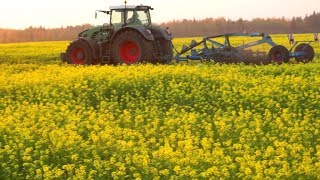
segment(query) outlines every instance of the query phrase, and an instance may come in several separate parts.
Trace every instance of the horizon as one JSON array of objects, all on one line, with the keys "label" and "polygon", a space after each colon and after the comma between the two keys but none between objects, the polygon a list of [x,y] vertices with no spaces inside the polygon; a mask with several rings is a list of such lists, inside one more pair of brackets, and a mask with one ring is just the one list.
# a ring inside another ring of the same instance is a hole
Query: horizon
[{"label": "horizon", "polygon": [[[5,28],[0,26],[0,29],[7,30],[23,30],[27,29],[31,27],[32,28],[39,28],[50,29],[54,29],[70,27],[70,26],[73,27],[87,25],[95,26],[94,24],[86,23],[82,24],[66,25],[63,25],[55,27],[46,27],[42,25],[36,26],[31,26],[33,25],[26,27],[17,29],[9,28]],[[264,17],[266,18],[258,17],[254,17],[251,19],[245,19],[241,18],[241,17],[237,19],[233,19],[222,17],[204,17],[206,18],[196,19],[197,21],[201,21],[207,19],[218,19],[223,18],[226,20],[236,21],[240,19],[244,20],[245,21],[252,21],[252,20],[260,18],[261,19],[281,19],[285,17]],[[190,21],[195,19],[196,18],[193,18],[189,19],[175,19],[164,22],[156,23],[154,24],[171,23],[169,22],[180,21],[186,20]],[[285,18],[286,21],[291,21],[293,17],[289,18]],[[300,16],[296,16],[295,18],[299,17],[303,18],[305,17]],[[306,14],[309,16],[313,14],[314,13],[309,13],[311,14]],[[320,12],[316,12],[316,13],[320,13]]]},{"label": "horizon", "polygon": [[[197,3],[187,3],[182,0],[177,0],[172,2],[168,0],[159,1],[151,0],[128,0],[128,4],[140,4],[151,5],[155,10],[151,12],[153,22],[159,24],[176,20],[181,20],[185,19],[192,20],[192,19],[201,20],[208,18],[214,18],[212,19],[223,18],[233,20],[243,19],[249,21],[256,18],[273,18],[290,20],[294,17],[300,17],[304,18],[307,15],[311,15],[315,12],[320,12],[320,3],[316,0],[305,0],[303,4],[297,0],[291,0],[290,2],[273,0],[266,1],[252,2],[249,0],[238,1],[234,0],[228,0],[216,2],[209,0],[198,0]],[[97,25],[108,22],[108,16],[99,13],[98,19],[94,19],[94,12],[98,9],[106,9],[110,6],[123,4],[123,0],[116,0],[112,2],[101,0],[93,2],[82,0],[70,0],[65,2],[62,0],[50,1],[48,2],[33,0],[19,2],[19,0],[11,0],[1,4],[0,11],[0,16],[5,18],[0,18],[0,29],[9,29],[22,30],[31,27],[43,27],[49,29],[71,26],[84,25],[84,24]]]},{"label": "horizon", "polygon": [[[56,29],[69,27],[73,27],[87,25],[95,26],[94,24],[86,23],[82,24],[66,25],[63,25],[55,27],[46,27],[42,25],[37,26],[33,26],[31,25],[27,27],[15,29],[13,28],[9,28],[1,27],[0,25],[0,29],[5,30],[25,30],[31,28],[37,28],[52,29]],[[245,21],[251,21],[255,19],[280,19],[284,18],[287,21],[291,21],[293,17],[287,17],[281,16],[283,17],[254,17],[250,19],[244,19],[240,17],[237,19],[232,19],[224,17],[205,17],[200,19],[196,19],[197,21],[201,21],[207,19],[218,19],[223,18],[226,20],[236,21],[240,19],[244,20]],[[196,18],[192,18],[190,19],[177,19],[169,20],[165,22],[155,23],[156,24],[168,23],[176,21],[181,21],[186,20],[190,21],[195,19]],[[315,12],[316,13],[320,13],[320,12],[313,11],[312,13],[308,14],[305,15],[310,16]],[[299,17],[303,19],[305,17],[301,16],[294,16],[295,18]]]}]

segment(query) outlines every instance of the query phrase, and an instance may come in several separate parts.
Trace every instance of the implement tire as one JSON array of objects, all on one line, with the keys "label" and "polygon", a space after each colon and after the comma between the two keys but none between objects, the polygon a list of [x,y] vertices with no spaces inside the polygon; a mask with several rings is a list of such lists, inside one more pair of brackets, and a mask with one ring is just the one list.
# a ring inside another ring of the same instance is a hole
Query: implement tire
[{"label": "implement tire", "polygon": [[294,52],[297,53],[301,52],[305,53],[301,56],[299,56],[295,57],[296,61],[299,62],[307,63],[313,60],[313,59],[315,55],[315,53],[313,47],[308,44],[304,43],[300,44],[296,47]]},{"label": "implement tire", "polygon": [[281,45],[277,45],[273,47],[272,47],[269,52],[268,56],[268,60],[271,62],[275,62],[279,64],[286,63],[288,62],[290,58],[289,56],[289,52],[287,48]]},{"label": "implement tire", "polygon": [[114,41],[113,46],[113,52],[115,63],[116,64],[133,64],[141,62],[152,62],[154,58],[153,57],[153,46],[152,41],[149,41],[144,38],[139,32],[130,30],[122,33],[118,35]]}]

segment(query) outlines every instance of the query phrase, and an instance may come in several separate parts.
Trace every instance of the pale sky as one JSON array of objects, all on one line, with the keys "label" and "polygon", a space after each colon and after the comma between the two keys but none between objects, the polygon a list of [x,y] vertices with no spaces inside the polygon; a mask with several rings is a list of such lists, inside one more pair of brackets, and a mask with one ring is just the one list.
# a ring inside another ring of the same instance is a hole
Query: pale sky
[{"label": "pale sky", "polygon": [[[153,22],[159,23],[171,20],[192,19],[203,19],[209,17],[215,18],[222,17],[233,20],[241,18],[246,19],[251,19],[257,17],[280,17],[291,18],[294,16],[300,16],[304,17],[307,13],[312,15],[313,11],[320,12],[320,0],[128,0],[128,4],[133,5],[140,4],[151,5],[155,9],[152,13]],[[22,29],[31,26],[58,27],[70,25],[79,25],[87,23],[96,25],[108,22],[108,16],[101,14],[96,21],[94,14],[95,10],[100,9],[108,9],[110,5],[120,5],[124,4],[124,0],[1,0],[0,9],[0,28],[9,28]]]}]

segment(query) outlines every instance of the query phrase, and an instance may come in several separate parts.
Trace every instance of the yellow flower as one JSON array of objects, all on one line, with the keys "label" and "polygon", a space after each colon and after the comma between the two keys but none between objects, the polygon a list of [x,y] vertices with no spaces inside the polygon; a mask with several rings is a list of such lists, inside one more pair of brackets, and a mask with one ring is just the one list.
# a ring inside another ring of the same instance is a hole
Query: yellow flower
[{"label": "yellow flower", "polygon": [[252,173],[252,172],[250,168],[245,168],[244,172],[246,176],[247,175],[253,174]]}]

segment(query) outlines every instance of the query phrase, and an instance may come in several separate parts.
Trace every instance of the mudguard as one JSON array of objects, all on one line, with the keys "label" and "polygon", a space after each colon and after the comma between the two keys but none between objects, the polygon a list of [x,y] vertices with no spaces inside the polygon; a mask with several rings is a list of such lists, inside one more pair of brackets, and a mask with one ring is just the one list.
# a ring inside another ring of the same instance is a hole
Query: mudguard
[{"label": "mudguard", "polygon": [[171,33],[169,32],[170,31],[157,26],[152,26],[152,29],[154,29],[160,32],[161,32],[162,36],[167,40],[172,40],[173,39]]},{"label": "mudguard", "polygon": [[112,37],[112,41],[120,34],[123,32],[130,30],[132,30],[139,31],[144,37],[146,39],[150,41],[154,41],[154,38],[150,30],[149,30],[142,26],[128,26],[130,27],[125,27],[117,31]]}]

